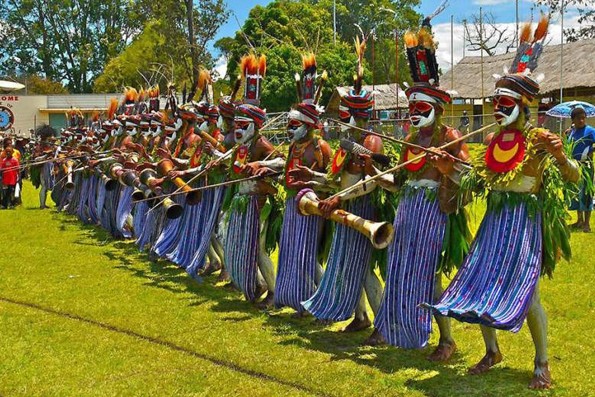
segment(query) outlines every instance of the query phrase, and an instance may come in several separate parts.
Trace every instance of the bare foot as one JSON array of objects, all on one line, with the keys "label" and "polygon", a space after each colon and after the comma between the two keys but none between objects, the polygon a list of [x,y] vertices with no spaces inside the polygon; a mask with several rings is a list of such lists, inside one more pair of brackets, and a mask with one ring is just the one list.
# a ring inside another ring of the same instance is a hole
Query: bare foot
[{"label": "bare foot", "polygon": [[580,222],[576,222],[568,226],[572,229],[578,229],[583,227],[583,224]]},{"label": "bare foot", "polygon": [[386,343],[385,339],[379,331],[378,329],[374,329],[373,333],[362,343],[362,345],[367,346],[378,346],[385,345]]},{"label": "bare foot", "polygon": [[207,276],[215,272],[220,269],[221,269],[221,267],[220,263],[218,263],[212,264],[210,261],[209,264],[202,269],[199,273],[200,276]]},{"label": "bare foot", "polygon": [[314,320],[314,323],[318,325],[327,326],[333,324],[334,322],[333,320],[323,319],[318,319],[318,318]]},{"label": "bare foot", "polygon": [[263,309],[268,309],[273,307],[274,301],[274,293],[269,291],[263,300],[257,304],[258,308]]},{"label": "bare foot", "polygon": [[540,364],[536,362],[532,380],[529,385],[529,389],[549,389],[551,386],[551,376],[549,367],[548,362],[543,363],[545,364]]},{"label": "bare foot", "polygon": [[305,311],[298,311],[294,313],[290,316],[293,318],[299,319],[307,317],[310,315],[309,312]]},{"label": "bare foot", "polygon": [[343,329],[342,332],[355,332],[369,328],[372,324],[367,315],[368,314],[364,314],[364,318],[359,320],[356,316],[352,321],[352,322]]},{"label": "bare foot", "polygon": [[502,361],[502,355],[500,351],[495,352],[487,352],[485,356],[473,367],[469,368],[468,373],[472,375],[475,375],[487,372],[491,367],[497,364]]},{"label": "bare foot", "polygon": [[231,279],[230,274],[224,269],[222,269],[217,279],[217,282],[229,282]]},{"label": "bare foot", "polygon": [[457,349],[456,345],[454,341],[448,342],[443,342],[439,344],[433,352],[428,356],[428,360],[436,362],[444,362],[449,360],[452,355]]}]

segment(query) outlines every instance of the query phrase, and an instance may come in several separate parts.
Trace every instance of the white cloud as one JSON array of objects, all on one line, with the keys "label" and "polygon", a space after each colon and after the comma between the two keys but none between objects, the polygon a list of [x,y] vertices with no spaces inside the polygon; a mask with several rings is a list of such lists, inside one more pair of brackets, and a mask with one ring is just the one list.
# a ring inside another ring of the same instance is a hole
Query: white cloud
[{"label": "white cloud", "polygon": [[[451,68],[451,27],[450,23],[435,24],[432,28],[435,38],[438,42],[437,57],[438,62],[443,72],[445,72]],[[454,64],[458,63],[463,57],[463,25],[455,22],[453,32],[453,46]],[[551,45],[560,44],[561,40],[561,28],[559,15],[557,20],[551,19],[546,43]],[[564,21],[564,29],[581,26],[578,22],[578,16],[575,14],[565,14]],[[495,25],[500,29],[508,28],[507,33],[513,37],[516,27],[515,23],[500,23]],[[479,51],[473,51],[465,50],[465,56],[480,56]],[[505,51],[506,46],[499,46],[496,51],[499,55]]]},{"label": "white cloud", "polygon": [[511,0],[475,0],[472,2],[476,5],[483,6],[488,6],[502,4],[507,3]]},{"label": "white cloud", "polygon": [[217,60],[215,64],[215,66],[212,73],[213,75],[213,80],[217,80],[226,76],[227,72],[227,64],[228,64],[227,60],[224,56],[220,56]]}]

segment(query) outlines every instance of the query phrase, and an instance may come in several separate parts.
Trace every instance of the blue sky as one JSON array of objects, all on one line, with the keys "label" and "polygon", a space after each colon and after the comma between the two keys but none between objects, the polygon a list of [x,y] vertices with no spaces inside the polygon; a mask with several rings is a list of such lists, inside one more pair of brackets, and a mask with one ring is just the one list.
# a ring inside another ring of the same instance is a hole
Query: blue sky
[{"label": "blue sky", "polygon": [[[447,9],[433,20],[434,32],[437,39],[440,44],[438,48],[438,60],[444,71],[451,68],[451,46],[455,64],[463,57],[463,33],[462,20],[480,12],[478,8],[483,7],[484,12],[490,12],[494,15],[496,23],[501,27],[507,27],[510,33],[514,35],[515,23],[515,0],[449,0]],[[227,0],[228,7],[232,10],[233,14],[227,23],[223,25],[217,35],[216,39],[228,36],[233,36],[239,28],[238,21],[241,26],[252,8],[257,5],[266,5],[272,0]],[[519,8],[519,19],[521,23],[530,19],[533,11],[534,19],[538,18],[539,10],[535,5],[533,0],[518,0]],[[551,44],[558,44],[560,40],[560,15],[553,15],[550,24],[549,35]],[[423,16],[432,13],[443,0],[422,0],[418,10]],[[575,9],[568,9],[564,16],[564,27],[576,26],[577,15]],[[451,15],[454,15],[453,46],[450,42],[450,25]],[[220,59],[217,66],[217,71],[224,72],[225,60]],[[479,55],[479,53],[472,53],[466,52],[466,55]]]}]

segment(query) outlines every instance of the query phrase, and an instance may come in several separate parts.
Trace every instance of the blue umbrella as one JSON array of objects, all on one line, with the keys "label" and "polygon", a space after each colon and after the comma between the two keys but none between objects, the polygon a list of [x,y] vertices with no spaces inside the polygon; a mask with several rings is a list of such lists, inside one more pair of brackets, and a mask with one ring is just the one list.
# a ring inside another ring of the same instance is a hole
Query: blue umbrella
[{"label": "blue umbrella", "polygon": [[595,117],[595,106],[589,103],[580,101],[569,101],[557,105],[548,110],[546,114],[553,117],[562,118],[571,118],[570,114],[574,108],[578,107],[582,107],[586,113],[586,117]]}]

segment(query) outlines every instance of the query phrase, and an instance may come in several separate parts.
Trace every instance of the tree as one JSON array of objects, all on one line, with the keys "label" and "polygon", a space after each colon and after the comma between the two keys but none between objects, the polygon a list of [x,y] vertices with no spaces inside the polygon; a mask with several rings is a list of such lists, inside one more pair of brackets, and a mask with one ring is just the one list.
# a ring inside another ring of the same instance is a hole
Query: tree
[{"label": "tree", "polygon": [[551,13],[559,13],[561,5],[564,4],[565,9],[571,6],[577,7],[579,13],[579,17],[578,21],[581,26],[580,28],[569,28],[564,30],[564,35],[569,42],[574,42],[583,39],[595,38],[595,8],[593,8],[593,0],[564,0],[563,4],[561,0],[537,0],[537,4],[546,6],[550,8]]},{"label": "tree", "polygon": [[90,92],[94,78],[103,68],[108,59],[118,54],[139,31],[140,20],[133,7],[134,3],[126,0],[116,0],[108,2],[97,0],[6,0],[0,3],[0,22],[3,26],[2,39],[0,43],[1,63],[0,74],[39,74],[52,81],[64,81],[71,92]]},{"label": "tree", "polygon": [[36,94],[37,95],[64,94],[68,93],[67,89],[60,83],[48,80],[43,78],[36,75],[28,76],[24,83],[27,87],[27,93],[30,95]]},{"label": "tree", "polygon": [[470,17],[470,21],[466,21],[464,25],[466,41],[469,45],[469,51],[483,51],[489,56],[495,55],[498,50],[504,48],[505,54],[516,46],[515,38],[508,33],[508,27],[499,27],[493,14],[491,13],[486,13],[482,15],[474,14]]},{"label": "tree", "polygon": [[188,1],[163,0],[158,2],[142,0],[137,3],[139,13],[154,17],[147,20],[140,35],[123,51],[106,65],[102,75],[98,77],[94,87],[95,92],[119,91],[124,85],[147,86],[146,78],[154,77],[150,84],[160,81],[165,89],[166,80],[174,80],[180,86],[186,85],[190,87],[195,86],[199,69],[203,67],[210,69],[214,64],[212,56],[207,50],[207,43],[211,41],[222,24],[227,20],[229,13],[223,0],[201,0],[197,6]]},{"label": "tree", "polygon": [[[271,111],[286,111],[296,101],[295,84],[292,76],[301,70],[301,53],[308,51],[316,53],[319,72],[326,68],[329,74],[329,80],[324,89],[321,103],[326,102],[335,86],[351,85],[356,65],[356,57],[352,42],[359,29],[354,25],[342,30],[335,45],[333,41],[332,8],[332,0],[325,1],[301,0],[296,1],[278,0],[270,3],[266,6],[257,6],[252,9],[240,32],[233,38],[222,38],[214,45],[228,60],[228,75],[232,80],[239,73],[238,64],[241,56],[253,51],[267,55],[267,76],[263,85],[262,106]],[[375,81],[384,83],[394,80],[395,73],[394,66],[395,53],[394,46],[394,38],[384,38],[377,42],[376,51],[381,61],[377,64]],[[413,12],[415,23],[404,23],[388,11],[375,16],[378,21],[386,20],[386,29],[381,33],[392,37],[391,27],[416,25],[420,20],[419,16]],[[337,0],[337,6],[345,16],[349,14],[349,7],[366,10],[367,21],[371,21],[378,10],[368,10],[353,0]],[[367,83],[372,84],[372,74],[369,61],[364,78]],[[397,1],[388,1],[376,2],[396,7]],[[408,5],[416,1],[406,1]],[[371,50],[367,58],[370,62]]]}]

